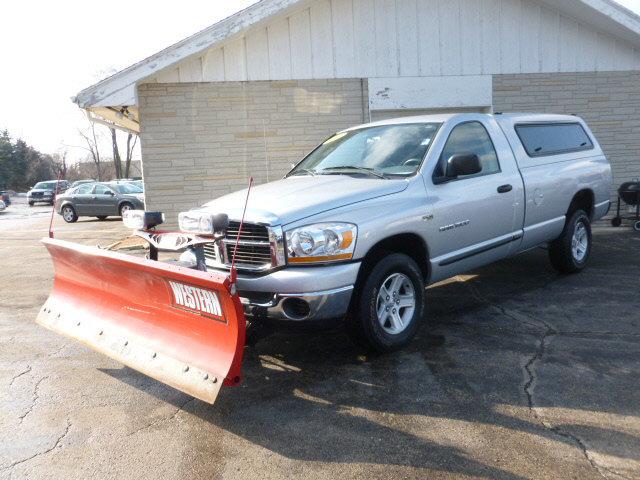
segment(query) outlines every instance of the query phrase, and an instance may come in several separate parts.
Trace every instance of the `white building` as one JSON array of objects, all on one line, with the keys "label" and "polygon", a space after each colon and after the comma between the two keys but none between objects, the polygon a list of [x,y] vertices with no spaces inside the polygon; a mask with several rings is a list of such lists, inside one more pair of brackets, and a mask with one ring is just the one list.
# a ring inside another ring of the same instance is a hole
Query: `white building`
[{"label": "white building", "polygon": [[274,180],[325,137],[341,128],[379,118],[445,110],[476,111],[535,111],[578,114],[588,121],[612,162],[616,184],[640,175],[640,17],[609,0],[264,0],[80,92],[74,101],[97,118],[117,123],[121,128],[140,132],[148,208],[166,210],[170,215],[244,186],[250,174],[258,181]]}]

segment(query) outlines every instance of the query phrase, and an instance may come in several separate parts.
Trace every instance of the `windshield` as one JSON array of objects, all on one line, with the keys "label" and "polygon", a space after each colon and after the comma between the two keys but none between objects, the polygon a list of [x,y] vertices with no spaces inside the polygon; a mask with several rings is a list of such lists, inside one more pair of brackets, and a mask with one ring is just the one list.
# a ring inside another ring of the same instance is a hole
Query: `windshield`
[{"label": "windshield", "polygon": [[337,133],[325,141],[296,166],[288,175],[352,173],[356,172],[381,176],[408,176],[414,174],[420,166],[431,142],[441,124],[435,123],[421,123],[417,124],[400,124],[369,127]]},{"label": "windshield", "polygon": [[126,184],[122,183],[124,184],[113,184],[109,186],[118,192],[118,193],[125,194],[134,194],[143,193],[142,189],[132,184]]},{"label": "windshield", "polygon": [[34,186],[34,190],[35,189],[54,190],[55,188],[56,182],[54,181],[52,182],[39,182]]}]

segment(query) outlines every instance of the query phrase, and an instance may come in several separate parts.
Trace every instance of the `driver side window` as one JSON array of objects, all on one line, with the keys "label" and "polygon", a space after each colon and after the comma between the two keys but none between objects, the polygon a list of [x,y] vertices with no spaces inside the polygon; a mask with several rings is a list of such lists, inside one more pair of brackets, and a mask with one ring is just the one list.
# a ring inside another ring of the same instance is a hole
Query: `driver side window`
[{"label": "driver side window", "polygon": [[500,167],[497,155],[492,141],[484,126],[480,122],[472,121],[455,126],[451,132],[443,149],[436,171],[436,176],[443,176],[446,163],[453,155],[460,154],[473,154],[477,155],[481,163],[482,169],[478,174],[457,177],[461,179],[492,174],[500,172]]},{"label": "driver side window", "polygon": [[95,189],[94,194],[101,195],[107,195],[111,194],[112,190],[107,187],[103,185],[96,185]]}]

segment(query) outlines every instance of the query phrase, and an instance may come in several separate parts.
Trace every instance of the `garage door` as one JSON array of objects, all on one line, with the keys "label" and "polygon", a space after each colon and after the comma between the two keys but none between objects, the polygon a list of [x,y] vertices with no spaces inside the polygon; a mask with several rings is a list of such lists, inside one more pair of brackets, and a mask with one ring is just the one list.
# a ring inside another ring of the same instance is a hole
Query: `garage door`
[{"label": "garage door", "polygon": [[488,113],[489,109],[486,107],[468,107],[466,108],[452,108],[430,109],[411,109],[389,110],[371,110],[370,115],[371,121],[377,121],[400,117],[444,113],[467,113],[471,112],[480,113]]}]

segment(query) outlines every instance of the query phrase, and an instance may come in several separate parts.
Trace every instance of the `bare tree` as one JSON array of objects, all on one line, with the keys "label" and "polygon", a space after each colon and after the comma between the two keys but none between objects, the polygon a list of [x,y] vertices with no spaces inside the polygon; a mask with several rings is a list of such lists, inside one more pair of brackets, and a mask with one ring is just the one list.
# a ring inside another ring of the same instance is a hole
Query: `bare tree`
[{"label": "bare tree", "polygon": [[111,134],[112,147],[114,168],[116,178],[118,179],[122,178],[122,167],[121,158],[118,146],[116,130],[114,127],[109,127]]},{"label": "bare tree", "polygon": [[48,158],[52,165],[52,169],[56,175],[63,179],[67,178],[68,165],[66,159],[67,155],[67,151],[66,149],[59,153],[48,156]]},{"label": "bare tree", "polygon": [[133,154],[138,138],[138,136],[133,134],[129,132],[127,137],[125,170],[124,177],[126,178],[130,178],[130,172],[131,162]]},{"label": "bare tree", "polygon": [[100,181],[101,179],[101,159],[99,150],[98,145],[98,141],[95,128],[95,122],[89,122],[90,124],[89,128],[90,128],[89,132],[85,132],[81,130],[78,130],[79,133],[85,141],[88,147],[82,147],[89,151],[91,156],[92,160],[96,167],[96,172],[97,180]]}]

